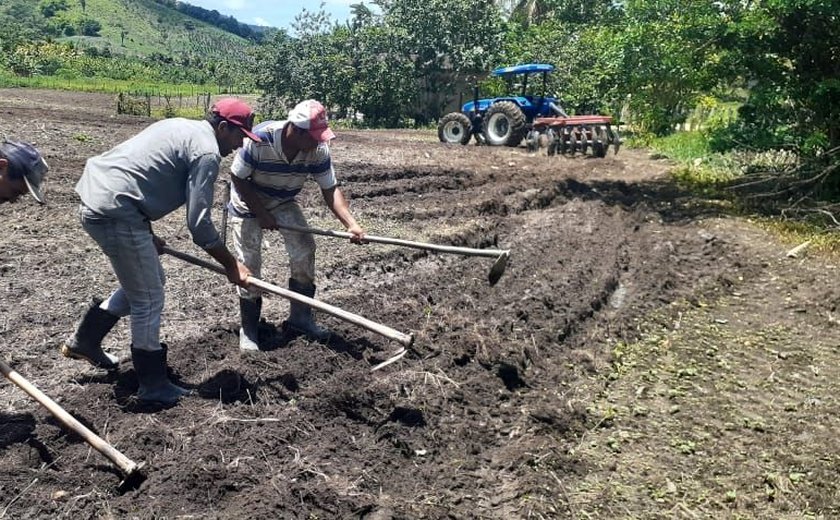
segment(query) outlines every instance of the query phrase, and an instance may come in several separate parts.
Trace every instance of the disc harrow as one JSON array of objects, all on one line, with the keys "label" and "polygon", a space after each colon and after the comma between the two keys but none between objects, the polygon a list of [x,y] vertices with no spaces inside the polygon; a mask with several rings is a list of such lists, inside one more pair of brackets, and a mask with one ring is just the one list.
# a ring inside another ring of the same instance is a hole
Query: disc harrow
[{"label": "disc harrow", "polygon": [[550,117],[541,117],[534,120],[533,126],[526,138],[526,143],[529,151],[536,152],[544,142],[549,156],[568,155],[573,157],[578,153],[585,155],[589,152],[593,157],[604,158],[611,145],[616,155],[619,150],[621,141],[616,130],[612,128],[612,118],[608,116],[588,116]]}]

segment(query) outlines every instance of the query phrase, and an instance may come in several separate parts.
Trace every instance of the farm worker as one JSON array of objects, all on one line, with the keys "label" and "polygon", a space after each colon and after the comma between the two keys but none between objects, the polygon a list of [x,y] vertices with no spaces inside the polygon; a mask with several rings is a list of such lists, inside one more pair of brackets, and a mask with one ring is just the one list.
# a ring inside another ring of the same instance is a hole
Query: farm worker
[{"label": "farm worker", "polygon": [[75,190],[81,198],[80,217],[83,228],[98,244],[109,259],[120,286],[106,301],[94,303],[83,317],[73,336],[66,341],[61,350],[66,357],[85,360],[99,368],[117,369],[117,359],[102,350],[101,341],[121,317],[131,315],[131,356],[139,382],[138,400],[172,404],[188,391],[170,382],[167,375],[167,348],[159,340],[160,318],[164,303],[164,274],[158,255],[165,242],[153,234],[151,223],[186,205],[186,223],[194,241],[223,266],[230,281],[242,287],[248,287],[249,270],[235,259],[222,241],[210,217],[214,190],[221,159],[240,147],[245,136],[258,141],[258,137],[251,132],[253,113],[250,107],[239,99],[225,98],[215,102],[204,121],[172,118],[154,123],[135,136],[104,153],[88,160]]},{"label": "farm worker", "polygon": [[[232,162],[232,181],[231,200],[228,204],[235,254],[258,278],[261,266],[261,246],[263,230],[279,230],[283,236],[290,266],[289,289],[309,297],[315,296],[315,242],[311,234],[279,229],[278,224],[306,227],[307,223],[302,211],[295,199],[307,179],[312,178],[318,183],[327,206],[353,236],[352,241],[361,243],[365,232],[351,214],[347,201],[339,188],[331,160],[329,142],[336,136],[329,127],[325,109],[321,103],[311,99],[300,102],[289,113],[287,120],[264,122],[253,128],[262,141],[247,141]],[[258,330],[262,301],[258,295],[240,286],[240,349],[244,351],[258,351]],[[316,325],[311,307],[291,300],[288,326],[312,339],[327,340],[331,332]]]},{"label": "farm worker", "polygon": [[28,191],[38,203],[42,204],[46,203],[43,191],[43,181],[49,169],[43,158],[36,148],[29,143],[17,141],[3,141],[0,145],[0,203],[13,202]]}]

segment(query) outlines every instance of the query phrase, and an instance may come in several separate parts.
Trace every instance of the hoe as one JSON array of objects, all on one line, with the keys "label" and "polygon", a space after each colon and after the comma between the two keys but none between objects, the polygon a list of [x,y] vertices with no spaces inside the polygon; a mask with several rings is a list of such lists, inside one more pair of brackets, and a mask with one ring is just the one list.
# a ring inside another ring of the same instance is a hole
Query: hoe
[{"label": "hoe", "polygon": [[[489,285],[493,286],[497,283],[505,271],[510,254],[510,250],[485,249],[479,249],[442,245],[369,235],[365,235],[363,240],[367,242],[387,244],[446,253],[460,254],[466,256],[477,256],[490,257],[496,259],[488,274]],[[353,237],[352,233],[290,225],[278,224],[278,227],[298,232],[316,234],[330,237],[347,239]]]},{"label": "hoe", "polygon": [[131,460],[72,416],[52,399],[27,380],[4,361],[0,360],[0,370],[7,379],[28,394],[44,407],[65,426],[80,436],[87,443],[107,458],[119,468],[125,478],[119,485],[119,489],[123,491],[137,488],[146,478],[141,470],[144,463],[138,464]]},{"label": "hoe", "polygon": [[[398,342],[403,346],[383,362],[373,367],[371,371],[377,370],[403,357],[407,352],[405,347],[410,347],[413,343],[415,337],[411,334],[405,334],[389,327],[325,303],[250,276],[247,281],[255,287],[265,292],[273,294],[302,303],[306,305],[322,311]],[[168,247],[163,247],[163,252],[187,262],[213,271],[225,275],[224,269],[218,265],[179,251],[174,250]]]}]

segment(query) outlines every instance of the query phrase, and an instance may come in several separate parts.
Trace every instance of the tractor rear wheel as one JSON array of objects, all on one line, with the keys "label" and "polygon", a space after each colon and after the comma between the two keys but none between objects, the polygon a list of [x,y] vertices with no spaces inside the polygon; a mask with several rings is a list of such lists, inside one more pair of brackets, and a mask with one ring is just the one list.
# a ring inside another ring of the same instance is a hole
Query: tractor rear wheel
[{"label": "tractor rear wheel", "polygon": [[500,101],[490,106],[485,115],[484,136],[488,145],[497,146],[503,145],[513,147],[518,146],[521,142],[528,130],[525,115],[515,103],[507,101]]},{"label": "tractor rear wheel", "polygon": [[469,118],[465,115],[459,112],[453,112],[443,116],[438,126],[438,136],[440,141],[444,143],[457,144],[467,145],[470,140],[471,136],[471,124]]}]

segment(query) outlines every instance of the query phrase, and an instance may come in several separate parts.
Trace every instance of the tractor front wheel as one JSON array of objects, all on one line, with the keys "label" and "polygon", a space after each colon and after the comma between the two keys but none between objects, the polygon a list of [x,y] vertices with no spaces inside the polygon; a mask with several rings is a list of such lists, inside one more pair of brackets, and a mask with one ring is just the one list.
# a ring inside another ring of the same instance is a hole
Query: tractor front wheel
[{"label": "tractor front wheel", "polygon": [[470,140],[471,136],[471,124],[469,118],[465,115],[459,112],[454,112],[444,115],[438,126],[438,136],[440,141],[444,143],[467,145]]},{"label": "tractor front wheel", "polygon": [[488,110],[485,117],[484,134],[485,139],[488,145],[497,146],[505,145],[512,147],[518,146],[521,142],[528,130],[525,116],[522,111],[515,103],[507,101],[501,101],[493,104]]}]

